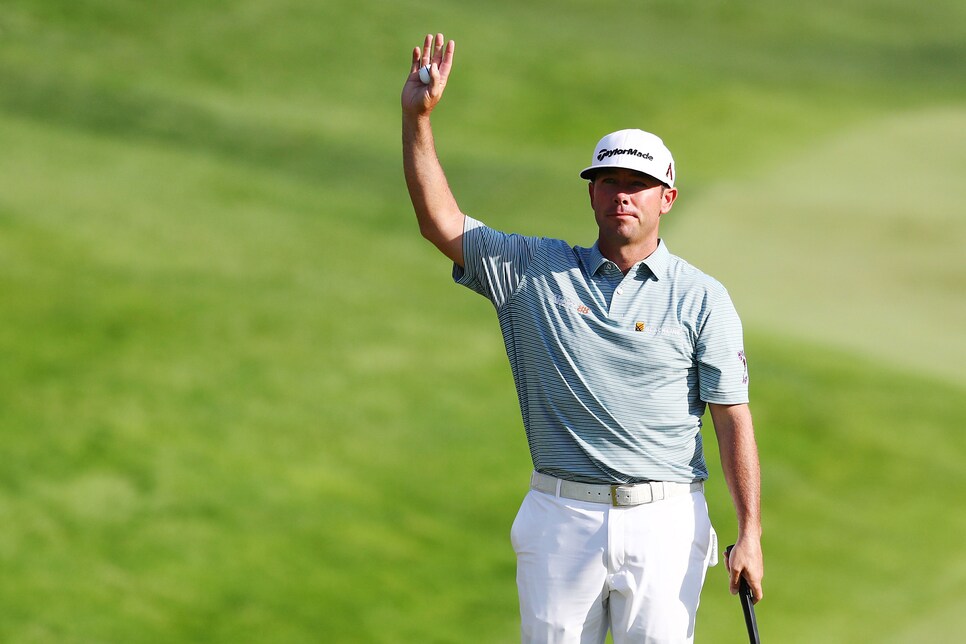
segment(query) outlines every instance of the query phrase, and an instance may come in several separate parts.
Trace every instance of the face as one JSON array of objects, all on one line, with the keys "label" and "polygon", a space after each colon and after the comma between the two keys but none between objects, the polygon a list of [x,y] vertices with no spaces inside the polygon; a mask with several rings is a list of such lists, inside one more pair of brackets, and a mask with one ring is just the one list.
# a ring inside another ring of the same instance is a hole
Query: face
[{"label": "face", "polygon": [[589,187],[590,200],[600,232],[600,242],[609,246],[618,245],[656,244],[658,236],[658,226],[661,215],[670,211],[677,194],[677,189],[667,187],[655,178],[633,170],[615,168],[597,171]]}]

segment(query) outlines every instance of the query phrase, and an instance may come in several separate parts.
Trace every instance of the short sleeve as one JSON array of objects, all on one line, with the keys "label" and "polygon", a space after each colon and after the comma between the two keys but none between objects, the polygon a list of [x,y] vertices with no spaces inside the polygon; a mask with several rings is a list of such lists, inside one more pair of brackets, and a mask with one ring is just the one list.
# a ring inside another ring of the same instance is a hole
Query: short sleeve
[{"label": "short sleeve", "polygon": [[749,379],[747,361],[743,344],[743,334],[741,322],[729,295],[722,287],[709,309],[698,336],[696,346],[696,356],[699,374],[700,397],[705,403],[728,404],[740,404],[749,402],[748,389]]},{"label": "short sleeve", "polygon": [[456,283],[465,286],[489,299],[497,309],[502,308],[517,290],[541,242],[541,238],[504,233],[490,228],[466,215],[463,236],[463,252],[464,266],[453,265],[453,278]]}]

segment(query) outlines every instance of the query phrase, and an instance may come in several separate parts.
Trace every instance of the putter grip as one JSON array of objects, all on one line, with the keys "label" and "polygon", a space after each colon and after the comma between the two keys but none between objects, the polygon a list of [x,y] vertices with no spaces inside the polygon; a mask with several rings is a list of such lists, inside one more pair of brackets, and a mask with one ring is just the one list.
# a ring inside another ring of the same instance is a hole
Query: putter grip
[{"label": "putter grip", "polygon": [[[760,644],[760,639],[754,607],[754,601],[751,589],[747,580],[742,575],[739,580],[739,596],[749,637],[750,644]],[[725,552],[728,557],[734,545],[727,547]]]}]

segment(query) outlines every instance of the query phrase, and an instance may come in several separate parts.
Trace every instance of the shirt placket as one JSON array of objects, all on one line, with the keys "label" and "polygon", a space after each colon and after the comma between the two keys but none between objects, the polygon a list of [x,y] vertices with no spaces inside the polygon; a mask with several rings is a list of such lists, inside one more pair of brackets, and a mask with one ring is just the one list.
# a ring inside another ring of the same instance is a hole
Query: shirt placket
[{"label": "shirt placket", "polygon": [[624,321],[627,317],[635,294],[639,287],[639,283],[635,278],[634,271],[630,271],[619,283],[614,290],[611,301],[608,315],[610,319],[617,321]]}]

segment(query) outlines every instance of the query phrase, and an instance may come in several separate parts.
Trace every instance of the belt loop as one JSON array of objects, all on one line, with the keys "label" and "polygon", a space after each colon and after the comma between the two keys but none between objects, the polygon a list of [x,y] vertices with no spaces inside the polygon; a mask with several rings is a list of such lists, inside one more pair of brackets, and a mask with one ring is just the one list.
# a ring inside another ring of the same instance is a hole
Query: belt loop
[{"label": "belt loop", "polygon": [[560,498],[561,494],[561,488],[563,481],[561,478],[556,478],[555,493],[556,498]]},{"label": "belt loop", "polygon": [[660,481],[658,482],[652,482],[651,486],[652,488],[652,496],[653,500],[658,501],[664,500],[667,496],[665,485],[666,482]]}]

